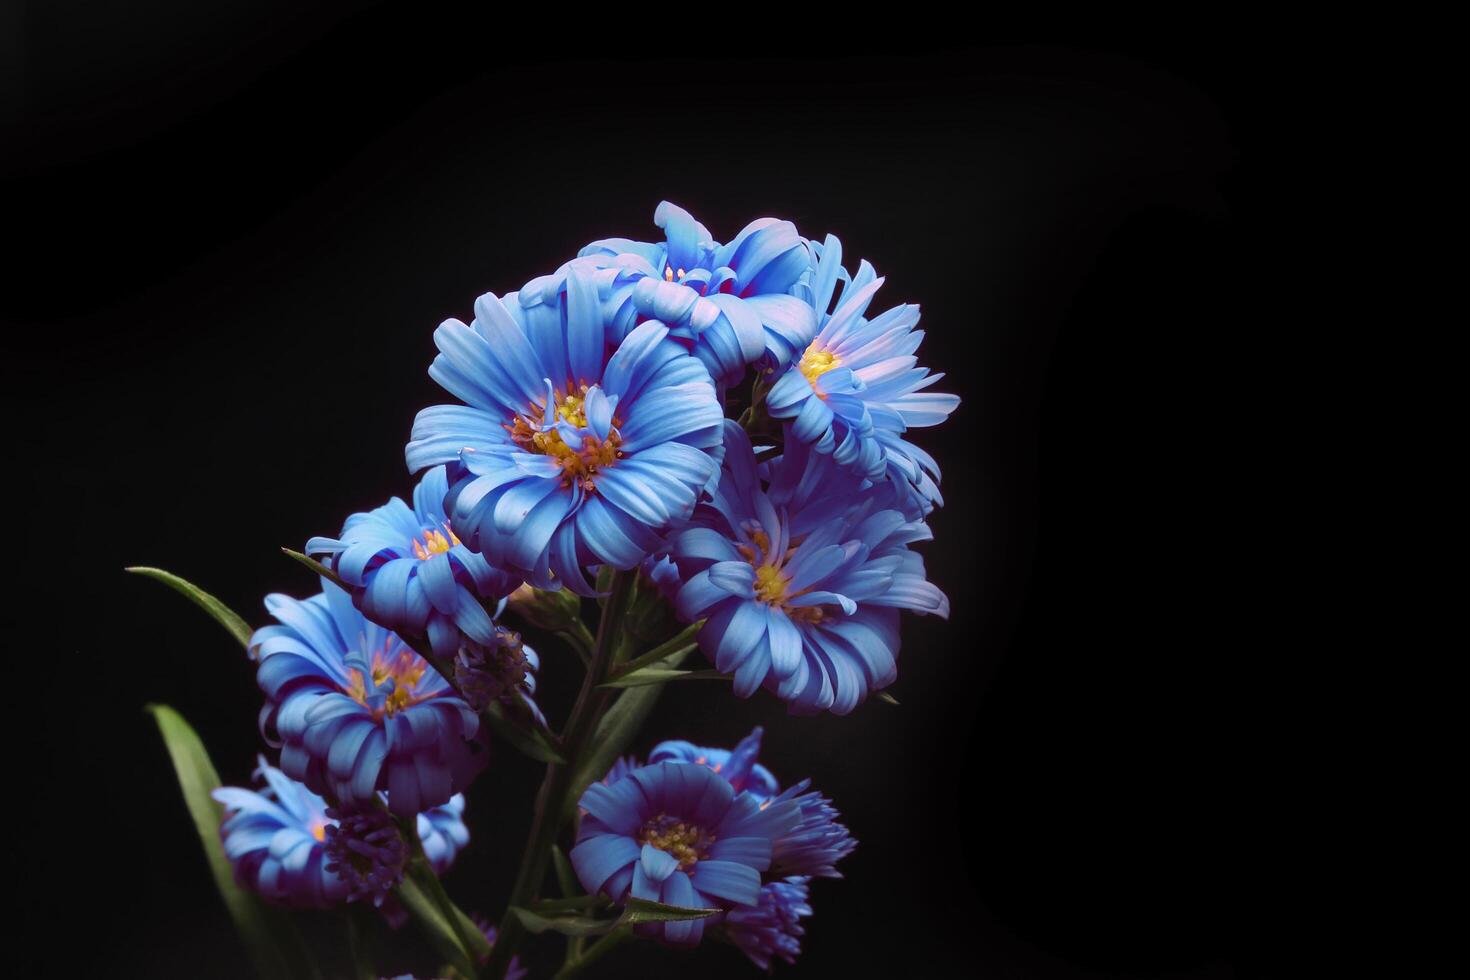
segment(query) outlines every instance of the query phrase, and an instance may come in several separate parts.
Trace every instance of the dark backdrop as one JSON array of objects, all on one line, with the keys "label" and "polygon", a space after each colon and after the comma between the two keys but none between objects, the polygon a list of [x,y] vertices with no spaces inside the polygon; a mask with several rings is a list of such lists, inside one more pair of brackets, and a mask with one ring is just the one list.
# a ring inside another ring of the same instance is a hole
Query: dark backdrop
[{"label": "dark backdrop", "polygon": [[[599,236],[651,237],[654,205],[669,197],[725,239],[757,215],[789,216],[812,238],[832,231],[889,277],[880,300],[923,303],[924,358],[965,401],[946,428],[917,435],[945,466],[945,497],[925,559],[955,606],[950,622],[908,618],[895,707],[873,701],[847,718],[791,719],[766,695],[741,703],[713,683],[669,690],[637,747],[671,736],[729,745],[757,722],[767,726],[767,761],[783,780],[812,775],[862,841],[841,882],[818,882],[802,971],[809,975],[1230,976],[1272,972],[1268,940],[1281,902],[1269,855],[1273,787],[1263,775],[1261,706],[1235,681],[1268,640],[1245,625],[1254,597],[1238,542],[1247,520],[1238,423],[1255,397],[1246,368],[1270,343],[1250,316],[1253,264],[1245,249],[1258,168],[1250,51],[1196,42],[995,37],[988,47],[961,47],[943,24],[916,16],[844,25],[675,9],[437,25],[381,9],[303,14],[284,4],[153,5],[52,4],[7,12],[5,198],[14,246],[3,296],[7,409],[24,579],[12,606],[11,709],[30,709],[8,730],[24,766],[9,788],[35,815],[10,844],[22,851],[30,916],[75,930],[68,945],[11,944],[10,955],[99,975],[244,976],[246,967],[212,887],[144,702],[172,703],[198,727],[227,781],[245,781],[259,747],[252,669],[219,628],[159,586],[123,575],[124,564],[155,564],[187,576],[260,624],[265,592],[310,590],[310,580],[276,552],[411,487],[401,454],[414,411],[443,397],[426,376],[433,327],[485,291],[508,292]],[[466,907],[498,910],[521,847],[537,768],[506,750],[469,793],[474,842],[447,880]],[[629,976],[754,975],[728,947],[678,955],[640,946],[609,963]],[[553,709],[570,694],[564,656],[546,648],[543,685]]]}]

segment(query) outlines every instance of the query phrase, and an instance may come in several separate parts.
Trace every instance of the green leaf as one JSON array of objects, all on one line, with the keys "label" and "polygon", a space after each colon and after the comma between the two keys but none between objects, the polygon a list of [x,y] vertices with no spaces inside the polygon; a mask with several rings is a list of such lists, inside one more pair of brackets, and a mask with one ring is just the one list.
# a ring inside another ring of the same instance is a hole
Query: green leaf
[{"label": "green leaf", "polygon": [[179,713],[167,705],[153,704],[144,707],[156,721],[177,775],[186,806],[195,825],[217,887],[258,973],[266,977],[319,977],[311,957],[292,921],[280,910],[266,905],[260,899],[238,886],[218,835],[224,809],[209,795],[221,783],[201,740]]},{"label": "green leaf", "polygon": [[619,920],[608,918],[596,918],[589,916],[571,915],[543,916],[524,908],[511,906],[507,911],[516,916],[527,931],[534,934],[541,934],[549,931],[573,937],[598,935],[608,932],[616,926]]},{"label": "green leaf", "polygon": [[284,547],[280,550],[286,555],[309,569],[315,574],[326,578],[343,589],[350,592],[353,587],[325,565],[302,553]]},{"label": "green leaf", "polygon": [[694,646],[696,634],[706,621],[702,619],[692,624],[675,636],[647,652],[621,665],[615,677],[627,674],[645,667],[653,666],[677,653],[686,651]]},{"label": "green leaf", "polygon": [[552,863],[559,888],[564,897],[575,897],[579,891],[578,883],[571,866],[567,858],[559,846],[553,844],[551,848]]},{"label": "green leaf", "polygon": [[535,914],[549,917],[587,910],[601,910],[612,906],[610,900],[600,895],[579,895],[556,899],[551,899],[536,901],[528,909]]},{"label": "green leaf", "polygon": [[416,857],[409,865],[406,875],[396,889],[397,896],[419,925],[438,953],[443,956],[457,969],[469,976],[477,975],[474,963],[488,956],[491,948],[478,928],[448,897],[426,860]]},{"label": "green leaf", "polygon": [[602,688],[629,688],[663,684],[671,681],[694,680],[731,680],[731,676],[712,670],[687,671],[670,669],[662,667],[646,667],[625,674],[599,685]]},{"label": "green leaf", "polygon": [[493,731],[512,746],[533,759],[545,763],[566,764],[566,759],[552,744],[547,735],[539,729],[528,729],[518,724],[504,713],[503,705],[492,702],[483,714]]},{"label": "green leaf", "polygon": [[717,908],[687,908],[639,899],[630,895],[624,900],[624,911],[618,921],[618,925],[630,925],[647,922],[685,921],[706,918],[721,911]]},{"label": "green leaf", "polygon": [[127,567],[128,572],[154,579],[169,586],[199,606],[229,632],[247,650],[252,631],[243,619],[227,607],[223,602],[184,579],[161,569],[141,566]]},{"label": "green leaf", "polygon": [[885,691],[879,691],[875,693],[875,697],[880,700],[897,707],[900,703],[894,696]]}]

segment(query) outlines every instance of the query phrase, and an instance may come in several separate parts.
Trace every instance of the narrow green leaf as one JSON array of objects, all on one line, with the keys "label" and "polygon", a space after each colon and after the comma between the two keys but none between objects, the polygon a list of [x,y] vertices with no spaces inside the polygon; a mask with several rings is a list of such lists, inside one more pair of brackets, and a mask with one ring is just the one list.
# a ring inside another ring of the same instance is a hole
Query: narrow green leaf
[{"label": "narrow green leaf", "polygon": [[694,680],[731,680],[731,676],[723,674],[716,670],[702,670],[696,671],[676,670],[659,667],[646,667],[623,675],[598,686],[602,688],[630,688],[662,684],[673,681]]},{"label": "narrow green leaf", "polygon": [[558,899],[539,900],[529,907],[529,911],[539,915],[551,917],[567,913],[588,910],[601,910],[611,906],[610,900],[600,895],[579,895]]},{"label": "narrow green leaf", "polygon": [[519,751],[533,759],[545,763],[565,764],[566,759],[552,744],[546,734],[539,730],[529,730],[508,717],[500,704],[492,702],[483,714],[493,731]]},{"label": "narrow green leaf", "polygon": [[354,980],[377,980],[381,975],[374,965],[369,946],[372,934],[371,923],[360,905],[345,910],[344,918],[347,937],[348,954]]},{"label": "narrow green leaf", "polygon": [[556,879],[560,890],[564,897],[575,897],[579,891],[578,883],[568,859],[559,846],[553,844],[551,850],[551,856]]},{"label": "narrow green leaf", "polygon": [[573,937],[599,935],[608,932],[618,924],[617,919],[572,915],[543,916],[524,908],[511,906],[508,911],[516,916],[527,931],[533,934],[542,934],[549,931]]},{"label": "narrow green leaf", "polygon": [[319,977],[314,963],[292,921],[280,910],[269,906],[237,884],[218,833],[224,809],[209,795],[221,782],[201,740],[179,713],[167,705],[150,704],[145,707],[157,724],[174,767],[187,808],[201,840],[214,881],[259,974],[266,977]]},{"label": "narrow green leaf", "polygon": [[286,555],[309,569],[315,574],[326,578],[345,590],[351,591],[352,587],[333,571],[326,566],[305,554],[284,547],[280,550]]},{"label": "narrow green leaf", "polygon": [[874,694],[878,699],[894,706],[898,706],[900,703],[894,696],[885,691],[879,691]]},{"label": "narrow green leaf", "polygon": [[639,899],[630,895],[624,900],[624,911],[618,921],[618,925],[630,925],[647,922],[685,921],[706,918],[721,911],[717,908],[687,908]]},{"label": "narrow green leaf", "polygon": [[223,627],[247,650],[252,631],[243,619],[227,607],[223,602],[184,579],[161,569],[141,566],[127,567],[128,572],[154,579],[167,585],[195,603]]},{"label": "narrow green leaf", "polygon": [[440,955],[444,957],[457,969],[469,976],[477,975],[473,962],[489,955],[489,945],[472,921],[443,894],[442,886],[426,862],[416,859],[411,862],[407,873],[396,889],[396,894]]},{"label": "narrow green leaf", "polygon": [[695,643],[695,636],[705,621],[699,620],[668,640],[648,652],[621,665],[617,675],[625,675],[642,668],[652,666],[669,657],[693,647]]}]

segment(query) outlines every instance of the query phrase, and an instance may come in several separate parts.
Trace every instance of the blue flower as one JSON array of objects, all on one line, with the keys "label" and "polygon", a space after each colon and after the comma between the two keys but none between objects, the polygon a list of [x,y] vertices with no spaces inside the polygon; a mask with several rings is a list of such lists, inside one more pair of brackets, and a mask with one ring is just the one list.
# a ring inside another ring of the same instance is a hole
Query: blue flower
[{"label": "blue flower", "polygon": [[655,746],[649,756],[649,764],[665,761],[689,763],[706,766],[726,779],[737,792],[747,791],[763,800],[778,794],[779,786],[773,774],[765,767],[756,762],[764,729],[758,726],[732,750],[710,747],[701,747],[682,740],[665,741]]},{"label": "blue flower", "polygon": [[471,780],[486,760],[477,715],[427,663],[394,633],[364,618],[344,591],[324,579],[322,593],[303,602],[277,593],[267,597],[266,608],[280,623],[256,630],[249,646],[259,662],[256,678],[268,701],[261,713],[261,731],[271,743],[281,745],[281,769],[314,790],[345,804],[370,802],[382,790],[393,813],[404,817],[447,802]]},{"label": "blue flower", "polygon": [[948,617],[949,602],[927,579],[922,558],[907,546],[933,537],[926,525],[887,505],[893,495],[882,485],[873,486],[797,442],[767,468],[769,480],[761,480],[748,436],[733,422],[726,425],[726,453],[720,481],[709,502],[700,505],[689,524],[669,536],[669,551],[684,581],[675,604],[682,621],[708,620],[697,636],[701,647],[722,673],[733,673],[735,694],[746,697],[762,684],[800,713],[829,710],[842,715],[896,678],[900,608]]},{"label": "blue flower", "polygon": [[442,875],[449,869],[458,854],[469,842],[469,833],[463,819],[466,798],[461,794],[455,794],[447,803],[419,813],[416,819],[416,827],[425,855],[436,874]]},{"label": "blue flower", "polygon": [[584,595],[594,594],[581,569],[594,563],[632,569],[657,547],[660,533],[691,512],[699,493],[718,471],[722,409],[708,371],[655,320],[639,324],[614,348],[608,344],[595,283],[573,270],[563,302],[524,309],[514,296],[483,295],[476,303],[473,326],[449,319],[434,334],[439,351],[429,375],[467,404],[430,407],[418,414],[406,455],[411,470],[448,462],[450,486],[444,505],[457,535],[491,563],[542,588],[568,587]]},{"label": "blue flower", "polygon": [[[260,791],[237,787],[219,787],[210,795],[226,809],[219,834],[239,884],[274,901],[298,907],[326,908],[348,899],[349,885],[330,865],[326,844],[329,828],[336,824],[324,799],[260,758],[254,776],[266,784]],[[418,833],[436,873],[443,874],[469,839],[463,822],[464,798],[458,794],[446,805],[418,815]]]},{"label": "blue flower", "polygon": [[800,952],[800,939],[806,932],[799,920],[812,914],[809,898],[808,877],[793,876],[782,880],[769,882],[762,886],[758,904],[753,907],[738,907],[727,912],[720,929],[724,937],[743,951],[756,966],[770,972],[773,958],[777,957],[792,965]]},{"label": "blue flower", "polygon": [[520,579],[490,566],[484,557],[467,549],[455,534],[443,509],[448,487],[444,466],[427,471],[415,490],[413,508],[397,497],[369,512],[352,514],[345,523],[340,538],[314,537],[307,544],[307,554],[324,556],[328,566],[352,587],[353,600],[369,619],[404,636],[427,637],[435,654],[448,659],[457,652],[462,635],[478,643],[494,643],[495,626],[480,600],[503,597],[520,584]]},{"label": "blue flower", "polygon": [[666,233],[666,241],[655,243],[613,238],[592,242],[553,274],[530,281],[518,294],[525,307],[555,303],[565,294],[570,274],[578,271],[595,282],[613,343],[619,342],[641,322],[652,319],[668,325],[674,338],[690,346],[716,380],[728,385],[741,380],[750,364],[768,372],[785,368],[808,344],[817,328],[815,312],[809,303],[792,294],[809,274],[811,254],[792,222],[767,217],[749,223],[730,243],[721,245],[687,212],[666,200],[656,208],[654,223]]},{"label": "blue flower", "polygon": [[226,808],[219,835],[239,885],[279,903],[302,907],[323,908],[342,902],[347,897],[348,885],[334,872],[327,871],[324,843],[328,824],[325,801],[302,784],[291,779],[261,758],[254,776],[267,784],[260,792],[240,787],[220,787],[210,794]]},{"label": "blue flower", "polygon": [[[800,291],[818,311],[819,328],[793,368],[779,378],[766,396],[765,405],[772,417],[786,420],[786,435],[870,479],[891,479],[904,493],[918,517],[942,502],[938,488],[940,473],[934,459],[901,437],[909,429],[942,423],[960,403],[957,396],[927,390],[944,376],[918,366],[914,354],[924,335],[916,329],[920,314],[917,305],[899,305],[869,320],[864,314],[883,282],[865,260],[854,278],[841,267],[841,242],[829,235],[824,245],[811,244],[818,258]],[[840,279],[843,287],[830,314],[833,292]]]},{"label": "blue flower", "polygon": [[838,822],[839,813],[827,798],[809,788],[811,780],[804,780],[783,791],[772,773],[757,762],[763,734],[763,727],[757,726],[733,750],[696,746],[686,741],[666,741],[654,747],[648,762],[672,761],[704,766],[723,777],[738,792],[745,791],[763,802],[770,800],[795,802],[802,814],[798,827],[775,842],[773,853],[773,869],[782,873],[834,878],[842,876],[835,869],[835,864],[854,850],[857,844],[846,827]]},{"label": "blue flower", "polygon": [[[770,868],[776,842],[801,826],[800,806],[793,801],[763,802],[751,793],[736,793],[729,783],[707,767],[674,762],[663,762],[637,768],[616,781],[592,783],[581,797],[580,806],[585,812],[570,860],[587,893],[601,893],[619,903],[630,896],[688,908],[726,908],[756,905],[760,900],[761,873]],[[638,925],[638,931],[675,945],[696,945],[703,936],[704,920]]]}]

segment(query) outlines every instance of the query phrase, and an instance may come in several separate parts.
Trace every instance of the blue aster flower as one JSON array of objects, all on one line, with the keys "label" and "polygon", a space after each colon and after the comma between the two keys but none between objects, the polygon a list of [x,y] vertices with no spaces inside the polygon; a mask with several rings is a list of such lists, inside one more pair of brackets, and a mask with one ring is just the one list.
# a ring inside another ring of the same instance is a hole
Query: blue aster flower
[{"label": "blue aster flower", "polygon": [[691,347],[716,380],[724,384],[737,383],[751,364],[766,372],[783,369],[808,345],[816,329],[816,314],[809,303],[794,295],[812,263],[807,244],[791,222],[767,217],[749,223],[728,245],[715,242],[707,229],[683,209],[665,200],[656,208],[654,223],[665,232],[666,241],[654,243],[617,238],[593,242],[553,274],[530,281],[518,294],[526,308],[555,303],[565,294],[571,273],[579,271],[594,281],[613,343],[619,342],[641,322],[652,319],[668,325],[674,338]]},{"label": "blue aster flower", "polygon": [[485,750],[479,739],[479,717],[426,662],[391,631],[366,619],[343,590],[323,579],[323,593],[303,601],[277,594],[266,597],[266,608],[279,623],[259,629],[249,644],[258,661],[257,680],[268,700],[261,713],[261,731],[271,743],[281,745],[281,769],[316,792],[333,797],[341,804],[368,803],[382,790],[393,813],[404,817],[447,802],[484,766]]},{"label": "blue aster flower", "polygon": [[[937,425],[947,419],[959,404],[958,396],[928,390],[944,376],[918,366],[914,354],[924,335],[915,328],[921,315],[917,305],[902,304],[870,319],[865,314],[883,281],[864,259],[854,277],[841,267],[841,244],[833,235],[822,245],[811,244],[817,258],[800,291],[818,312],[819,326],[814,338],[802,351],[794,367],[779,378],[766,396],[765,406],[773,418],[786,420],[787,437],[802,442],[871,480],[892,479],[920,516],[943,502],[938,489],[940,472],[933,458],[902,438],[907,429]],[[842,287],[833,307],[832,296],[839,282]]]},{"label": "blue aster flower", "polygon": [[828,798],[810,789],[810,780],[803,780],[782,792],[774,775],[757,761],[764,729],[757,725],[733,750],[697,746],[682,740],[666,741],[654,747],[648,762],[671,761],[704,766],[723,777],[738,792],[746,792],[763,802],[770,800],[795,802],[802,815],[798,827],[775,842],[773,850],[773,869],[782,873],[824,877],[842,877],[835,869],[835,864],[852,852],[857,846],[848,829],[838,821],[839,813]]},{"label": "blue aster flower", "polygon": [[773,774],[757,761],[764,729],[758,726],[732,750],[713,747],[702,747],[683,740],[669,740],[656,745],[649,756],[649,764],[665,761],[689,763],[706,766],[726,779],[737,792],[748,791],[763,801],[776,795],[780,787]]},{"label": "blue aster flower", "polygon": [[469,842],[469,831],[463,819],[466,798],[461,794],[455,794],[447,803],[420,813],[416,819],[416,827],[425,855],[436,874],[442,875],[451,867],[457,855]]},{"label": "blue aster flower", "polygon": [[813,914],[809,899],[808,877],[793,876],[781,880],[769,882],[762,886],[758,904],[752,907],[738,907],[727,912],[719,929],[724,937],[744,952],[757,967],[769,972],[775,957],[793,965],[801,950],[800,941],[805,932],[800,920]]},{"label": "blue aster flower", "polygon": [[[240,885],[278,903],[300,907],[323,908],[348,900],[349,882],[329,867],[333,862],[327,852],[328,829],[337,824],[323,798],[260,758],[253,777],[266,784],[260,791],[238,787],[220,787],[210,795],[226,809],[219,834]],[[447,804],[418,815],[418,833],[436,874],[446,872],[469,838],[463,820],[464,798],[458,794]]]},{"label": "blue aster flower", "polygon": [[307,554],[323,556],[328,567],[351,586],[353,600],[369,619],[402,635],[427,638],[437,656],[454,657],[464,637],[479,643],[494,643],[495,627],[481,600],[502,598],[522,583],[519,578],[495,568],[460,542],[443,508],[449,487],[444,466],[429,469],[415,489],[412,509],[398,497],[369,512],[352,514],[345,523],[340,538],[314,537],[307,544]]},{"label": "blue aster flower", "polygon": [[595,284],[573,270],[563,301],[525,309],[513,294],[502,300],[488,293],[476,302],[473,326],[449,319],[434,334],[439,351],[429,375],[467,404],[438,406],[419,412],[405,455],[411,470],[448,463],[450,488],[444,504],[457,536],[492,564],[543,588],[567,587],[585,595],[594,594],[581,569],[596,563],[629,570],[653,552],[667,526],[689,515],[700,492],[717,472],[723,414],[710,373],[655,320],[637,325],[615,347],[609,344]]},{"label": "blue aster flower", "polygon": [[[750,793],[737,793],[727,781],[705,766],[663,761],[635,769],[618,780],[591,784],[579,800],[584,814],[570,859],[580,881],[589,894],[600,893],[619,903],[630,896],[688,908],[726,908],[755,905],[760,901],[761,873],[770,867],[776,842],[801,826],[800,806],[793,801],[762,801]],[[640,925],[638,931],[674,945],[696,945],[703,936],[705,920]]]},{"label": "blue aster flower", "polygon": [[254,777],[267,785],[260,791],[238,787],[220,787],[210,794],[226,809],[219,833],[238,884],[273,901],[299,907],[325,908],[346,900],[348,885],[334,872],[327,871],[324,843],[329,820],[324,799],[260,759]]},{"label": "blue aster flower", "polygon": [[768,466],[763,481],[747,434],[733,422],[726,424],[726,452],[721,478],[708,503],[701,504],[689,523],[669,536],[669,551],[684,581],[676,601],[676,612],[683,621],[708,620],[698,635],[699,644],[721,672],[733,674],[735,694],[746,698],[763,684],[800,714],[828,710],[842,715],[896,678],[900,608],[948,617],[949,600],[927,580],[923,560],[908,545],[933,537],[926,525],[889,506],[893,494],[881,485],[872,485],[797,442]]}]

